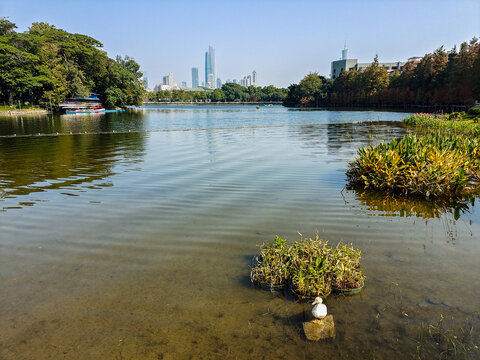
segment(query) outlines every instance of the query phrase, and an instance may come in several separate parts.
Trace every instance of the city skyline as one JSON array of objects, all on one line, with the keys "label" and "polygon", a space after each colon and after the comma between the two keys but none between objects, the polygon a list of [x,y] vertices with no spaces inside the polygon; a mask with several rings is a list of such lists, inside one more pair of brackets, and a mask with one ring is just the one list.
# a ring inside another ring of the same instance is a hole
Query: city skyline
[{"label": "city skyline", "polygon": [[[203,67],[205,50],[210,43],[216,50],[216,78],[236,78],[255,69],[260,75],[258,86],[274,85],[282,88],[299,81],[310,72],[317,72],[325,77],[330,75],[332,61],[339,59],[345,40],[350,50],[350,56],[364,63],[372,61],[377,53],[380,62],[405,61],[409,58],[430,53],[443,45],[447,50],[480,34],[480,2],[475,0],[445,1],[426,0],[419,2],[411,0],[385,2],[378,0],[366,2],[359,8],[354,0],[347,0],[341,4],[327,1],[303,1],[295,2],[266,0],[259,3],[247,0],[240,3],[209,1],[199,3],[191,1],[165,2],[138,1],[134,2],[96,2],[87,0],[72,13],[72,3],[49,0],[39,2],[31,0],[1,0],[0,13],[18,26],[17,32],[26,31],[33,22],[46,22],[73,33],[85,34],[102,42],[108,55],[114,59],[116,55],[131,56],[140,64],[141,70],[147,73],[150,85],[161,82],[164,75],[172,72],[179,82],[190,81],[192,67]],[[248,19],[248,27],[241,21],[232,21],[232,13],[237,18]],[[214,17],[216,21],[200,23],[198,19]],[[159,28],[158,14],[167,14],[161,21]]]}]

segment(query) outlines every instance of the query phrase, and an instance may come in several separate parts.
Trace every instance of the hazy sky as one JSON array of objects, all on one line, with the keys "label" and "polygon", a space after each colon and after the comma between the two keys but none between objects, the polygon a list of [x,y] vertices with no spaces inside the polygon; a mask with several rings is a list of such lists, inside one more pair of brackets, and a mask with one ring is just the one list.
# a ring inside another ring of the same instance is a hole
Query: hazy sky
[{"label": "hazy sky", "polygon": [[345,40],[349,51],[349,58],[357,58],[361,62],[371,62],[377,53],[380,61],[403,61],[412,56],[421,56],[443,45],[448,49],[475,36],[480,38],[480,0],[400,0],[286,1],[280,0],[256,1],[244,0],[240,1],[180,0],[169,1],[75,0],[0,0],[0,16],[8,16],[11,21],[17,24],[19,32],[25,31],[34,22],[47,22],[70,32],[86,34],[101,41],[109,56],[128,55],[134,58],[147,73],[150,87],[162,80],[162,76],[172,72],[177,82],[186,81],[191,86],[191,67],[198,67],[200,80],[204,79],[204,54],[210,44],[215,48],[217,73],[222,80],[240,78],[253,70],[257,71],[260,86],[271,84],[284,87],[297,82],[309,72],[316,72],[329,77],[331,61],[340,58]]}]

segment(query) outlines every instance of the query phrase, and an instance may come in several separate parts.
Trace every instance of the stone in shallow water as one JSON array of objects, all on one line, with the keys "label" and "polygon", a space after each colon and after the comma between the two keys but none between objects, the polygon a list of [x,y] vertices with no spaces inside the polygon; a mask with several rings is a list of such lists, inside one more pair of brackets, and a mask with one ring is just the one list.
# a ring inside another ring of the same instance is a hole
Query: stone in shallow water
[{"label": "stone in shallow water", "polygon": [[334,324],[333,315],[328,315],[322,319],[315,319],[311,321],[303,323],[303,327],[305,335],[308,340],[316,341],[335,337],[335,326]]}]

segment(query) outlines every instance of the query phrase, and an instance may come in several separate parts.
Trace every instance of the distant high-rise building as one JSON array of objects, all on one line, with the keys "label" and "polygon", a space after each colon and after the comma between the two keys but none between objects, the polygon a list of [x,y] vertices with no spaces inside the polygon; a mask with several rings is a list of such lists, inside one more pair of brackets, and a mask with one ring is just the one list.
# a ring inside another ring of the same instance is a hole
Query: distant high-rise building
[{"label": "distant high-rise building", "polygon": [[252,76],[250,75],[248,75],[247,78],[246,86],[248,87],[252,85]]},{"label": "distant high-rise building", "polygon": [[239,83],[237,79],[233,79],[232,81],[234,84],[238,84]]},{"label": "distant high-rise building", "polygon": [[181,89],[187,89],[187,82],[183,81],[182,83],[181,81]]},{"label": "distant high-rise building", "polygon": [[255,87],[257,87],[257,72],[254,70],[253,69],[252,76],[252,85]]},{"label": "distant high-rise building", "polygon": [[176,85],[175,80],[174,82],[174,77],[172,73],[167,74],[169,75],[163,77],[163,85],[168,85],[174,87],[172,86]]},{"label": "distant high-rise building", "polygon": [[163,83],[161,87],[161,90],[169,90],[176,89],[178,88],[177,84],[174,79],[174,77],[172,73],[170,73],[166,76],[163,76]]},{"label": "distant high-rise building", "polygon": [[217,78],[216,83],[216,88],[219,89],[222,87],[222,83],[220,78]]},{"label": "distant high-rise building", "polygon": [[142,81],[146,90],[147,88],[148,90],[148,79],[147,74],[146,72],[142,72],[141,82]]},{"label": "distant high-rise building", "polygon": [[192,67],[192,88],[195,88],[199,86],[199,79],[198,72],[198,68],[194,67],[193,69]]},{"label": "distant high-rise building", "polygon": [[215,88],[215,81],[216,77],[215,66],[215,51],[213,47],[209,45],[209,49],[205,54],[205,80],[206,86],[211,88]]}]

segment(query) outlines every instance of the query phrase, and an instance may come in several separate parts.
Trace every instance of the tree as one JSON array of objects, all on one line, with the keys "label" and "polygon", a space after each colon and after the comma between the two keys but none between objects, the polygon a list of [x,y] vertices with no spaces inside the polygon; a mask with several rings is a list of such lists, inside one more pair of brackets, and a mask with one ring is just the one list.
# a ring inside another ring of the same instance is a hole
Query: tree
[{"label": "tree", "polygon": [[331,86],[331,80],[328,80],[316,73],[310,73],[303,78],[298,85],[294,84],[290,85],[288,89],[288,93],[284,101],[284,106],[290,107],[295,106],[318,106],[326,102]]},{"label": "tree", "polygon": [[6,36],[14,34],[17,27],[16,25],[8,20],[8,17],[0,17],[0,36]]},{"label": "tree", "polygon": [[225,101],[226,97],[224,91],[221,89],[216,89],[211,93],[210,98],[211,100],[216,102]]},{"label": "tree", "polygon": [[112,61],[109,65],[107,71],[104,81],[105,87],[104,93],[105,97],[104,101],[106,106],[111,107],[130,105],[140,105],[146,92],[142,81],[141,80],[142,74],[140,71],[140,66],[131,58],[127,56],[123,58],[117,55],[116,61]]}]

